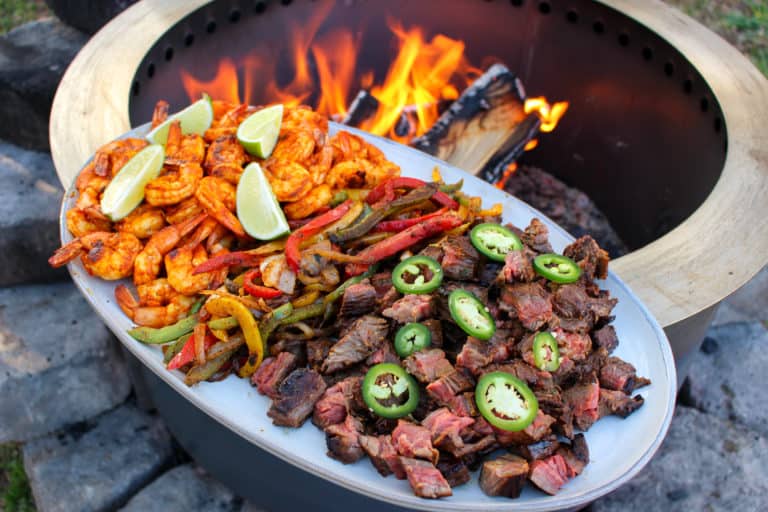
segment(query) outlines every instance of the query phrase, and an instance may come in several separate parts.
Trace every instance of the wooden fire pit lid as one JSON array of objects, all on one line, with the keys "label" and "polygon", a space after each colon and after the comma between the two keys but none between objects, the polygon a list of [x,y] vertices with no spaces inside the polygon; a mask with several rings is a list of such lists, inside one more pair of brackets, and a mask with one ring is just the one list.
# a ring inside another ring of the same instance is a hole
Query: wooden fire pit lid
[{"label": "wooden fire pit lid", "polygon": [[[718,36],[679,11],[657,0],[598,0],[635,19],[678,48],[706,79],[722,108],[728,133],[729,147],[722,175],[706,201],[687,219],[672,231],[648,245],[614,261],[611,267],[636,293],[665,327],[681,321],[719,302],[753,277],[768,261],[768,149],[765,122],[768,117],[768,82],[747,58]],[[99,146],[129,130],[129,101],[132,78],[146,53],[168,28],[208,1],[204,0],[146,0],[133,5],[99,31],[81,51],[65,73],[55,97],[50,120],[50,141],[52,155],[61,183],[67,188],[83,164]]]}]

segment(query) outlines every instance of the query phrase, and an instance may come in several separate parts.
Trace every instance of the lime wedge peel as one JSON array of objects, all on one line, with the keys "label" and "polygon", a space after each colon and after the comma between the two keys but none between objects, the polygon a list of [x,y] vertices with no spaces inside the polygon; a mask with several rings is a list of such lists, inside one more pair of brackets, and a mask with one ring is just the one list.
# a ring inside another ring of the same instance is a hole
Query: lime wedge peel
[{"label": "lime wedge peel", "polygon": [[239,126],[237,132],[237,138],[240,143],[246,150],[249,154],[254,155],[260,158],[267,158],[273,151],[278,139],[284,110],[282,104],[278,104],[260,110],[254,113],[244,120]]},{"label": "lime wedge peel", "polygon": [[105,189],[100,205],[102,212],[113,221],[118,221],[132,212],[144,200],[144,188],[147,183],[157,177],[162,169],[165,158],[165,152],[163,146],[158,144],[151,144],[134,155],[119,171]]},{"label": "lime wedge peel", "polygon": [[286,218],[262,169],[258,163],[254,162],[248,165],[241,176],[237,187],[236,198],[236,205],[237,215],[245,231],[252,237],[259,240],[271,240],[286,234],[290,231]]},{"label": "lime wedge peel", "polygon": [[169,129],[171,123],[176,120],[180,120],[182,133],[187,134],[194,133],[202,136],[211,125],[214,115],[211,99],[206,93],[201,99],[193,103],[184,109],[168,117],[165,121],[149,132],[146,138],[152,143],[164,145],[166,143]]}]

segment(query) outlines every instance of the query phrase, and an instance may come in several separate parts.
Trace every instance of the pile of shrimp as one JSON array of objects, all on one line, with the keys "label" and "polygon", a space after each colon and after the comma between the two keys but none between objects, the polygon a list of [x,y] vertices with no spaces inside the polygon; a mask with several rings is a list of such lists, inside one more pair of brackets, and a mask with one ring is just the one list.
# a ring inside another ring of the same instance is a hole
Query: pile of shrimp
[{"label": "pile of shrimp", "polygon": [[[144,201],[126,217],[115,223],[101,212],[100,201],[106,187],[126,162],[149,143],[143,139],[129,137],[102,146],[76,179],[77,201],[66,214],[67,228],[75,238],[55,252],[48,262],[54,267],[61,266],[79,257],[88,274],[107,280],[118,280],[133,277],[136,293],[121,283],[115,293],[117,302],[126,315],[139,325],[158,327],[172,324],[187,315],[199,293],[223,286],[227,270],[194,274],[193,270],[206,260],[251,243],[235,213],[236,188],[245,166],[252,161],[259,161],[289,220],[303,219],[326,208],[336,192],[345,189],[369,189],[400,173],[398,166],[388,161],[378,149],[352,134],[344,132],[329,137],[327,119],[304,105],[285,109],[278,142],[271,156],[263,161],[248,154],[236,139],[238,125],[260,107],[213,101],[214,121],[203,135],[183,134],[177,121],[170,125],[166,146],[164,167],[159,176],[146,185]],[[168,119],[168,103],[159,101],[152,118],[152,128]]]}]

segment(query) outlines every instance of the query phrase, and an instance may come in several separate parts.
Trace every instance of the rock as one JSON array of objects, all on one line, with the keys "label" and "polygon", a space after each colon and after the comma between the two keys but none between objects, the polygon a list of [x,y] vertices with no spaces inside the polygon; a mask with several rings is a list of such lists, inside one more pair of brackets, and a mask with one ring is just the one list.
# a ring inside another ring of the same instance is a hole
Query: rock
[{"label": "rock", "polygon": [[46,0],[46,4],[56,15],[60,19],[69,25],[92,35],[114,17],[137,0]]},{"label": "rock", "polygon": [[713,320],[713,325],[728,323],[748,321],[768,321],[768,266],[765,266],[757,275],[741,288],[722,302]]},{"label": "rock", "polygon": [[52,18],[27,23],[0,37],[0,120],[0,138],[13,142],[27,148],[43,150],[48,149],[48,120],[55,91],[64,72],[71,61],[87,40],[86,35]]},{"label": "rock", "polygon": [[124,364],[118,352],[118,343],[70,282],[50,285],[33,285],[0,289],[0,419],[0,442],[28,440],[95,416],[122,403],[131,390]]},{"label": "rock", "polygon": [[761,387],[761,383],[765,382],[765,370],[768,365],[768,330],[762,322],[751,322],[719,325],[709,329],[707,337],[712,339],[702,345],[702,349],[692,356],[688,377],[681,391],[680,402],[711,414],[738,422],[758,432],[764,436],[768,436],[768,394]]},{"label": "rock", "polygon": [[591,512],[720,511],[727,512],[765,509],[765,498],[768,494],[768,440],[757,433],[737,424],[685,407],[678,407],[668,436],[659,451],[646,468],[634,479],[613,493],[592,504]]},{"label": "rock", "polygon": [[58,222],[62,193],[50,155],[25,149],[0,141],[0,287],[29,281],[58,280],[66,278],[66,269],[52,269],[46,260],[59,245]]},{"label": "rock", "polygon": [[240,509],[240,500],[226,487],[206,474],[199,468],[191,464],[186,464],[172,469],[161,476],[134,496],[121,511],[126,512],[165,512],[171,510],[175,510],[191,512],[233,512]]},{"label": "rock", "polygon": [[170,461],[172,454],[171,439],[161,422],[129,405],[125,405],[104,415],[78,429],[33,441],[23,447],[24,464],[38,509],[45,512],[92,511],[111,510],[124,503],[137,491],[153,479]]}]

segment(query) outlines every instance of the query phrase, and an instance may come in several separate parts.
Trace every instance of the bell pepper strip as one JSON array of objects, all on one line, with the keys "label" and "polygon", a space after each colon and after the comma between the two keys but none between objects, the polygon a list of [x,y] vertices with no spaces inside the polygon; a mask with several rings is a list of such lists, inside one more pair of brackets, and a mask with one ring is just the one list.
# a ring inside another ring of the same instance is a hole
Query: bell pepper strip
[{"label": "bell pepper strip", "polygon": [[377,224],[371,231],[372,233],[385,232],[400,232],[414,225],[424,221],[441,215],[449,211],[447,208],[442,208],[434,212],[422,216],[405,219],[400,219],[383,221]]},{"label": "bell pepper strip", "polygon": [[439,186],[439,190],[447,194],[455,193],[463,188],[463,179],[460,179],[459,181],[453,184],[442,184]]},{"label": "bell pepper strip", "polygon": [[581,275],[581,269],[574,261],[565,256],[551,253],[542,254],[534,258],[533,265],[536,272],[540,275],[555,283],[564,284],[576,282]]},{"label": "bell pepper strip", "polygon": [[195,366],[190,369],[185,376],[185,384],[190,387],[200,382],[207,380],[216,374],[232,356],[236,350],[236,349],[221,354],[211,359],[200,365]]},{"label": "bell pepper strip", "polygon": [[324,302],[314,304],[294,309],[292,313],[280,321],[279,325],[288,325],[319,316],[323,314],[327,306]]},{"label": "bell pepper strip", "polygon": [[283,293],[277,289],[255,284],[253,280],[261,276],[261,271],[258,269],[253,269],[244,274],[243,285],[243,290],[250,295],[255,297],[269,299],[279,297]]},{"label": "bell pepper strip", "polygon": [[364,377],[361,389],[363,400],[371,411],[381,417],[388,419],[394,419],[403,417],[414,411],[419,402],[419,390],[415,379],[400,366],[392,363],[381,363],[372,367]]},{"label": "bell pepper strip", "polygon": [[[411,189],[425,186],[427,183],[421,179],[409,177],[395,177],[379,185],[371,190],[365,200],[370,204],[375,204],[385,197],[388,188],[391,190],[402,188],[407,188]],[[441,205],[453,210],[458,208],[458,203],[445,193],[438,190],[432,198]]]},{"label": "bell pepper strip", "polygon": [[559,368],[561,360],[557,341],[553,335],[549,332],[540,332],[535,335],[532,348],[533,352],[535,366],[541,370],[552,372]]},{"label": "bell pepper strip", "polygon": [[408,258],[399,263],[394,269],[392,273],[392,283],[399,292],[405,294],[422,294],[429,293],[437,289],[442,282],[444,275],[442,268],[438,262],[432,258],[422,255],[417,255]]},{"label": "bell pepper strip", "polygon": [[240,368],[239,375],[244,378],[250,377],[262,362],[264,355],[264,345],[258,328],[258,324],[249,310],[245,305],[231,297],[226,296],[209,300],[204,307],[212,314],[218,316],[232,316],[237,320],[245,338],[249,354],[246,364]]},{"label": "bell pepper strip", "polygon": [[292,301],[293,308],[299,308],[311,305],[319,298],[320,294],[319,290],[314,290],[308,292],[297,298]]},{"label": "bell pepper strip", "polygon": [[431,333],[427,327],[419,323],[408,323],[399,329],[395,336],[394,347],[397,355],[403,358],[407,357],[418,351],[423,350],[429,347],[431,343]]},{"label": "bell pepper strip", "polygon": [[490,223],[484,223],[475,226],[470,233],[470,238],[471,242],[476,249],[490,259],[499,262],[503,262],[507,254],[512,251],[522,250],[523,244],[517,235],[507,228],[498,224]]},{"label": "bell pepper strip", "polygon": [[363,236],[373,229],[378,223],[387,217],[408,208],[423,202],[433,197],[437,190],[436,184],[426,184],[422,187],[412,190],[407,194],[383,205],[374,207],[370,213],[364,217],[358,222],[346,229],[337,231],[330,235],[331,240],[335,243],[340,243]]},{"label": "bell pepper strip", "polygon": [[490,314],[487,307],[473,294],[463,289],[455,289],[449,296],[448,303],[450,312],[453,319],[460,328],[470,336],[482,340],[489,340],[494,334],[496,329],[494,319]]},{"label": "bell pepper strip", "polygon": [[289,266],[293,271],[298,273],[300,265],[300,260],[301,256],[299,250],[300,245],[303,240],[318,233],[324,227],[340,219],[349,211],[354,201],[348,200],[326,213],[317,217],[297,230],[291,233],[286,241],[285,252],[286,258]]},{"label": "bell pepper strip", "polygon": [[160,328],[142,327],[137,327],[128,331],[128,334],[138,341],[147,344],[163,344],[171,342],[186,334],[192,332],[199,319],[194,315],[190,315],[171,325]]},{"label": "bell pepper strip", "polygon": [[189,333],[182,336],[174,342],[170,344],[163,347],[163,359],[164,364],[168,364],[171,359],[179,353],[192,335],[192,333]]},{"label": "bell pepper strip", "polygon": [[[458,216],[451,214],[446,214],[441,216],[428,219],[360,251],[357,256],[374,261],[380,261],[404,250],[420,241],[434,236],[459,226],[462,222]],[[366,270],[366,265],[351,264],[346,267],[347,275],[358,275]]]},{"label": "bell pepper strip", "polygon": [[[183,347],[168,363],[166,367],[169,370],[175,370],[195,361],[195,341],[194,336],[190,336],[187,340]],[[218,341],[216,338],[209,334],[204,337],[204,348],[206,351]]]},{"label": "bell pepper strip", "polygon": [[475,399],[477,407],[484,418],[494,427],[507,431],[519,431],[524,429],[534,421],[538,411],[538,403],[534,394],[525,382],[506,372],[497,371],[485,374],[479,379],[475,392]]},{"label": "bell pepper strip", "polygon": [[219,255],[209,259],[197,266],[193,271],[193,275],[209,272],[236,265],[247,267],[257,266],[264,257],[247,251],[237,251]]},{"label": "bell pepper strip", "polygon": [[366,270],[363,274],[352,277],[348,279],[338,287],[324,297],[324,303],[331,304],[342,297],[347,288],[364,280],[364,279],[372,277],[378,269],[378,264],[374,264]]},{"label": "bell pepper strip", "polygon": [[226,330],[235,328],[239,325],[236,319],[231,316],[227,316],[229,317],[218,318],[207,322],[208,326],[211,330]]},{"label": "bell pepper strip", "polygon": [[345,190],[341,190],[336,192],[332,198],[330,204],[332,208],[340,204],[349,199],[349,193]]},{"label": "bell pepper strip", "polygon": [[271,334],[280,324],[287,317],[293,312],[293,305],[289,302],[271,311],[265,316],[260,324],[259,329],[263,343],[266,346],[268,339]]},{"label": "bell pepper strip", "polygon": [[204,323],[198,323],[195,327],[193,332],[195,359],[198,365],[204,364],[206,360],[206,353],[205,340],[207,336],[207,325]]}]

